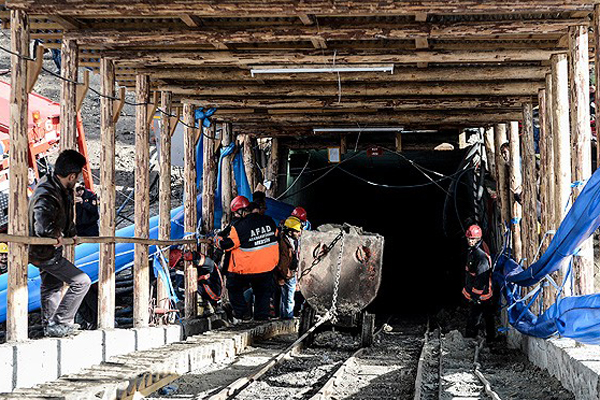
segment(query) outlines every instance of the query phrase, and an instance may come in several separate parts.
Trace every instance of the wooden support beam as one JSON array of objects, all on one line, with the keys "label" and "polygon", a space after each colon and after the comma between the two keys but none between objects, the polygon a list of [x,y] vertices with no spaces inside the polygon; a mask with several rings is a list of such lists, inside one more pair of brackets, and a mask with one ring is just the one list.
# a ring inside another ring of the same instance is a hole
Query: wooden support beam
[{"label": "wooden support beam", "polygon": [[81,108],[86,95],[89,89],[89,83],[90,85],[89,76],[89,70],[85,70],[83,74],[83,84],[78,85],[76,89],[76,111],[79,112]]},{"label": "wooden support beam", "polygon": [[428,39],[427,37],[416,37],[415,40],[415,48],[420,50],[429,48],[429,44]]},{"label": "wooden support beam", "polygon": [[303,14],[299,14],[298,17],[304,25],[309,26],[313,25],[315,23],[315,19],[314,15]]},{"label": "wooden support beam", "polygon": [[[113,61],[102,57],[101,64],[101,92],[103,96],[100,100],[101,104],[101,138],[102,144],[100,158],[100,223],[99,232],[101,236],[115,236],[116,226],[116,211],[115,170],[116,145],[114,109],[115,83],[115,74]],[[100,244],[99,261],[98,296],[98,328],[114,329],[115,315],[115,243],[110,243]]]},{"label": "wooden support beam", "polygon": [[[347,74],[341,74],[343,84],[355,82],[430,82],[477,81],[536,80],[543,80],[545,76],[551,69],[546,66],[493,66],[481,65],[476,67],[453,66],[436,66],[423,71],[410,67],[394,66],[394,74],[385,74],[374,72],[366,72]],[[139,68],[140,73],[149,73],[153,79],[166,79],[217,82],[244,82],[251,83],[256,82],[257,77],[252,77],[248,69],[230,68],[209,68],[205,67],[187,68]],[[319,82],[338,82],[337,74],[315,73],[292,73],[288,74],[263,74],[260,78],[265,81]],[[126,70],[128,79],[134,79],[131,70]]]},{"label": "wooden support beam", "polygon": [[148,127],[152,126],[154,117],[159,104],[159,95],[160,95],[158,91],[153,92],[153,99],[151,103],[147,104],[147,121]]},{"label": "wooden support beam", "polygon": [[509,152],[502,150],[502,145],[508,142],[507,135],[507,128],[505,123],[494,125],[494,137],[496,160],[496,184],[497,198],[500,206],[501,222],[503,227],[502,234],[509,228],[510,224],[511,209],[510,204],[509,172],[508,170]]},{"label": "wooden support beam", "polygon": [[[232,166],[233,156],[231,155],[223,158],[221,168],[221,202],[223,212],[222,215],[221,226],[223,227],[228,226],[231,222],[231,212],[229,207],[231,202],[233,199],[232,181],[233,177],[233,170]],[[225,122],[220,124],[221,132],[221,144],[222,148],[228,147],[233,141],[233,135],[230,123]]]},{"label": "wooden support beam", "polygon": [[[544,86],[544,82],[541,80],[528,82],[514,81],[493,83],[489,82],[469,82],[436,84],[432,83],[373,83],[347,84],[343,86],[343,97],[347,100],[353,97],[410,96],[528,96],[537,95],[537,91]],[[296,84],[240,84],[234,84],[228,85],[200,84],[196,85],[169,85],[159,86],[164,90],[170,90],[176,95],[194,96],[204,98],[228,96],[267,97],[337,97],[339,92],[339,84],[320,84],[316,85]]]},{"label": "wooden support beam", "polygon": [[130,18],[132,15],[169,16],[177,17],[187,13],[193,9],[195,14],[200,16],[219,17],[283,16],[308,14],[337,16],[341,15],[354,16],[380,16],[413,15],[425,13],[434,14],[510,14],[517,10],[521,13],[576,12],[593,12],[593,2],[583,1],[546,0],[526,2],[516,0],[506,1],[482,2],[478,0],[441,0],[422,2],[391,2],[383,4],[378,0],[354,0],[334,3],[324,0],[305,2],[300,2],[293,0],[284,0],[272,3],[258,2],[239,2],[234,4],[227,2],[214,2],[209,5],[203,0],[193,0],[182,2],[174,2],[170,0],[157,0],[149,4],[123,0],[117,1],[99,0],[92,2],[88,0],[72,0],[65,2],[50,0],[10,0],[10,7],[38,14],[57,14],[69,16],[122,16]]},{"label": "wooden support beam", "polygon": [[226,43],[220,42],[215,42],[211,44],[217,49],[220,50],[229,50],[229,48]]},{"label": "wooden support beam", "polygon": [[[215,124],[211,124],[211,128],[205,128],[209,131],[203,138],[203,163],[202,196],[202,232],[205,233],[211,232],[214,228],[215,193],[217,177],[216,152],[215,144],[218,140],[215,140]],[[203,254],[208,254],[209,246],[203,246],[202,249]]]},{"label": "wooden support beam", "polygon": [[202,24],[199,18],[193,15],[184,14],[180,16],[180,18],[188,27],[197,28],[202,26]]},{"label": "wooden support beam", "polygon": [[60,108],[60,117],[61,129],[60,144],[61,150],[68,149],[76,149],[77,145],[76,132],[77,104],[77,89],[76,85],[78,68],[78,46],[76,40],[65,40],[62,42],[61,57],[61,76],[66,79],[61,81],[62,86]]},{"label": "wooden support beam", "polygon": [[[166,52],[162,51],[105,51],[105,56],[113,57],[120,67],[159,67],[210,66],[229,67],[248,66],[262,64],[274,65],[321,64],[331,64],[333,58],[331,54],[325,54],[320,50],[296,51],[292,57],[288,51],[258,51],[250,53],[243,51]],[[490,62],[499,63],[508,62],[541,61],[548,60],[555,51],[547,49],[511,50],[497,49],[493,51],[464,50],[448,51],[396,51],[392,52],[368,51],[341,51],[336,54],[336,64],[395,63],[400,64],[424,62],[439,63],[469,63]]]},{"label": "wooden support beam", "polygon": [[113,120],[115,124],[117,123],[120,116],[120,114],[125,104],[126,87],[121,87],[119,91],[119,100],[118,100],[113,103]]},{"label": "wooden support beam", "polygon": [[402,152],[402,134],[399,132],[398,131],[395,135],[395,146],[396,152]]},{"label": "wooden support beam", "polygon": [[255,158],[253,148],[252,137],[249,135],[242,135],[242,152],[245,172],[247,177],[249,186],[252,191],[254,191],[256,187],[255,170]]},{"label": "wooden support beam", "polygon": [[[171,146],[172,118],[161,114],[161,127],[159,143],[160,148],[159,153],[160,160],[159,165],[159,229],[158,238],[162,240],[169,240],[171,236],[171,166]],[[157,307],[164,309],[170,309],[169,292],[168,285],[159,278],[157,281]],[[169,92],[161,92],[161,109],[167,114],[171,114],[172,110],[172,94]],[[170,253],[169,247],[163,251],[164,258],[169,261]]]},{"label": "wooden support beam", "polygon": [[[10,223],[8,227],[8,234],[28,235],[29,231],[28,222],[28,201],[27,197],[28,173],[28,64],[26,60],[13,54],[29,55],[29,18],[25,12],[17,10],[11,10],[10,14],[11,26],[11,72],[10,115],[10,127],[9,131],[11,147],[9,154],[9,160],[11,167],[9,171],[9,187],[10,199],[8,203],[8,216]],[[23,244],[9,243],[7,299],[6,308],[6,340],[11,342],[28,340],[28,246]]]},{"label": "wooden support beam", "polygon": [[27,60],[28,65],[27,88],[28,93],[31,93],[42,69],[43,65],[43,58],[44,48],[41,44],[37,46],[37,48],[34,62],[31,60]]},{"label": "wooden support beam", "polygon": [[[592,172],[591,147],[590,109],[589,86],[588,32],[587,26],[574,26],[569,29],[570,67],[570,101],[572,182],[582,182],[572,189],[572,201],[574,202],[583,189],[583,182],[590,178]],[[574,295],[586,295],[594,293],[594,266],[593,237],[583,243],[577,255],[573,260],[574,288]]]},{"label": "wooden support beam", "polygon": [[[552,56],[552,94],[553,130],[552,134],[553,138],[555,160],[555,217],[556,215],[555,226],[557,230],[568,212],[571,192],[571,163],[570,159],[571,155],[569,104],[569,95],[568,62],[566,54],[560,54]],[[566,267],[559,271],[557,278],[557,282],[563,282],[566,272]],[[570,285],[565,285],[563,293],[566,297],[572,294]]]},{"label": "wooden support beam", "polygon": [[496,152],[494,144],[494,128],[491,126],[485,128],[484,135],[484,143],[486,150],[486,156],[489,172],[492,177],[496,177]]},{"label": "wooden support beam", "polygon": [[597,168],[600,167],[600,110],[600,38],[600,4],[597,4],[594,8],[593,20],[594,38],[594,66],[595,64],[594,72],[596,87],[595,103],[596,109],[596,119],[595,123],[596,135],[596,164]]},{"label": "wooden support beam", "polygon": [[415,14],[415,21],[418,22],[426,22],[428,17],[428,15],[426,12],[423,12]]},{"label": "wooden support beam", "polygon": [[316,49],[327,49],[327,46],[326,41],[324,38],[320,37],[314,37],[310,39],[311,42]]},{"label": "wooden support beam", "polygon": [[268,197],[274,198],[278,192],[278,183],[279,159],[280,152],[279,151],[279,140],[276,136],[271,139],[271,149],[268,162],[267,173],[268,181],[270,181],[270,187],[268,188],[266,193]]},{"label": "wooden support beam", "polygon": [[549,156],[548,151],[548,146],[547,142],[548,138],[547,119],[548,117],[546,103],[547,89],[540,89],[538,96],[538,102],[539,106],[538,110],[539,122],[539,141],[540,159],[539,178],[540,184],[539,188],[540,204],[540,218],[541,238],[543,241],[541,244],[540,255],[544,253],[547,248],[548,239],[544,239],[545,233],[550,229],[548,221],[550,215],[548,209],[552,201],[548,196],[548,187],[551,181],[549,180],[548,161]]},{"label": "wooden support beam", "polygon": [[[170,136],[174,136],[173,135],[180,120],[181,116],[181,107],[176,107],[174,116],[169,117],[171,130],[170,131]],[[199,129],[200,133],[201,129]]]},{"label": "wooden support beam", "polygon": [[522,150],[521,161],[522,159],[523,187],[522,195],[523,207],[523,221],[522,225],[523,243],[523,254],[527,259],[526,266],[530,265],[535,261],[534,259],[539,243],[537,206],[539,197],[538,190],[538,176],[536,164],[536,159],[533,130],[533,106],[531,102],[523,104],[523,132],[521,144]]},{"label": "wooden support beam", "polygon": [[[141,104],[136,106],[135,168],[135,236],[141,238],[149,238],[149,142],[148,109],[147,104],[149,100],[149,75],[137,75],[136,80],[136,103]],[[149,265],[149,249],[147,245],[141,244],[135,244],[134,253],[134,296],[133,319],[134,327],[146,327],[149,323],[150,290],[149,283],[150,278]]]},{"label": "wooden support beam", "polygon": [[343,155],[347,153],[347,135],[342,134],[340,138],[340,154]]},{"label": "wooden support beam", "polygon": [[[187,104],[183,107],[184,129],[184,228],[186,233],[193,235],[196,231],[197,218],[196,203],[197,199],[196,188],[196,170],[195,147],[196,128],[190,128],[195,126],[194,109],[191,105]],[[185,317],[189,319],[197,315],[197,271],[192,261],[185,261]]]},{"label": "wooden support beam", "polygon": [[529,39],[533,36],[540,35],[546,38],[555,39],[566,33],[569,26],[587,24],[586,19],[538,19],[531,21],[516,20],[455,22],[451,24],[442,24],[422,22],[412,22],[401,24],[358,25],[332,26],[301,25],[265,27],[236,29],[229,28],[196,30],[159,29],[130,31],[93,29],[68,32],[65,37],[77,39],[81,45],[92,45],[101,49],[113,49],[117,47],[133,46],[137,47],[152,46],[156,47],[173,45],[184,46],[219,43],[223,42],[243,45],[249,43],[281,43],[307,41],[317,38],[327,41],[419,40],[423,39],[454,40],[468,40]]},{"label": "wooden support beam", "polygon": [[512,248],[514,259],[520,262],[523,257],[522,231],[521,229],[522,207],[515,199],[515,194],[521,192],[522,188],[521,160],[520,153],[519,126],[518,121],[511,121],[508,125],[508,135],[510,150],[509,170],[511,214],[511,220]]},{"label": "wooden support beam", "polygon": [[84,26],[86,25],[72,17],[67,16],[53,15],[52,14],[51,19],[53,20],[62,27],[67,30],[78,30],[86,27]]}]

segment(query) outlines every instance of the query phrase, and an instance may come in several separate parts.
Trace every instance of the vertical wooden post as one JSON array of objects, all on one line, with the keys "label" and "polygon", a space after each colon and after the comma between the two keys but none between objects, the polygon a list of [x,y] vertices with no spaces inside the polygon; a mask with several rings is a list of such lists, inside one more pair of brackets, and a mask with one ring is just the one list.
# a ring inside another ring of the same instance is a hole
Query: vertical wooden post
[{"label": "vertical wooden post", "polygon": [[395,151],[398,152],[402,152],[402,136],[401,132],[397,132],[395,135]]},{"label": "vertical wooden post", "polygon": [[[66,79],[61,81],[62,85],[60,108],[60,150],[71,149],[77,149],[77,86],[75,83],[78,77],[78,46],[76,41],[71,39],[67,39],[62,41],[61,52],[61,76]],[[64,257],[71,261],[74,261],[75,250],[73,245],[64,246]]]},{"label": "vertical wooden post", "polygon": [[[540,162],[539,175],[540,187],[539,191],[540,201],[540,216],[541,236],[543,239],[545,232],[549,231],[548,219],[549,217],[548,208],[552,201],[548,196],[548,187],[549,183],[548,176],[548,154],[547,141],[548,131],[546,127],[547,123],[546,100],[546,89],[539,89],[538,94],[539,138]],[[541,246],[540,255],[545,251],[547,240],[544,240]]]},{"label": "vertical wooden post", "polygon": [[520,154],[520,146],[518,121],[511,121],[509,124],[508,134],[510,150],[510,160],[509,164],[510,186],[511,220],[512,246],[514,258],[519,262],[523,257],[522,234],[521,227],[522,207],[515,199],[515,195],[522,187],[521,161]]},{"label": "vertical wooden post", "polygon": [[249,185],[251,190],[255,190],[256,186],[255,171],[254,173],[255,165],[255,161],[253,147],[252,143],[252,139],[250,135],[244,135],[243,140],[243,156],[244,166]]},{"label": "vertical wooden post", "polygon": [[[574,202],[583,189],[583,184],[591,175],[591,142],[589,84],[588,33],[588,26],[571,26],[569,30],[569,44],[571,60],[570,65],[570,98],[572,166],[572,181],[577,183],[572,192]],[[577,256],[573,259],[573,269],[575,289],[574,295],[585,295],[594,293],[594,267],[593,240],[591,237],[582,244]]]},{"label": "vertical wooden post", "polygon": [[78,46],[75,40],[69,39],[62,40],[61,53],[61,76],[66,79],[61,81],[62,85],[60,108],[60,146],[61,150],[77,148],[77,134],[76,121],[77,117],[76,104],[76,99],[77,85],[73,82],[76,82],[78,77]]},{"label": "vertical wooden post", "polygon": [[[171,132],[172,130],[170,114],[172,114],[172,93],[169,91],[161,91],[161,109],[163,112],[161,115],[160,150],[159,175],[159,231],[158,235],[159,239],[166,240],[170,239],[171,235],[171,220],[170,216],[171,210]],[[158,278],[157,283],[157,306],[164,309],[169,308],[169,295],[168,288],[162,280]],[[166,260],[169,260],[170,252],[168,247],[162,252]]]},{"label": "vertical wooden post", "polygon": [[343,155],[347,153],[347,135],[341,135],[340,142],[340,154]]},{"label": "vertical wooden post", "polygon": [[503,157],[501,150],[503,144],[508,142],[507,135],[507,129],[506,124],[496,124],[494,128],[494,139],[496,151],[496,179],[498,198],[501,209],[501,215],[502,223],[510,225],[510,217],[511,213],[509,187],[509,174],[507,162]]},{"label": "vertical wooden post", "polygon": [[278,191],[273,195],[277,197],[281,193],[287,189],[287,182],[289,150],[289,147],[284,145],[280,142],[279,145],[279,153],[278,157],[279,163],[278,167],[277,176],[278,186],[277,184]]},{"label": "vertical wooden post", "polygon": [[[195,148],[196,128],[192,128],[195,124],[193,104],[185,103],[183,109],[184,122],[186,125],[184,129],[184,197],[185,201],[184,206],[184,227],[186,234],[193,235],[196,231],[197,218],[196,173],[196,169]],[[192,261],[185,261],[185,317],[188,318],[194,317],[197,313],[197,273]]]},{"label": "vertical wooden post", "polygon": [[467,131],[463,130],[459,133],[459,135],[458,139],[459,149],[463,149],[467,147],[467,139],[466,132]]},{"label": "vertical wooden post", "polygon": [[[202,232],[205,233],[211,232],[214,228],[215,188],[216,190],[216,177],[217,169],[215,159],[215,125],[213,124],[211,128],[203,139],[203,152],[202,207]],[[210,247],[206,244],[202,244],[201,250],[203,254],[208,254]]]},{"label": "vertical wooden post", "polygon": [[538,173],[537,171],[533,127],[533,106],[531,102],[523,103],[523,136],[522,145],[523,181],[523,190],[522,194],[523,204],[523,247],[524,254],[527,259],[527,265],[531,265],[534,261],[537,249],[539,245],[537,204],[538,202]]},{"label": "vertical wooden post", "polygon": [[[232,177],[233,173],[232,164],[233,156],[227,156],[222,159],[221,172],[221,199],[222,213],[221,228],[225,227],[230,224],[231,218],[230,205],[233,198],[232,189]],[[223,149],[232,143],[232,132],[230,123],[221,123],[221,143]]]},{"label": "vertical wooden post", "polygon": [[484,135],[484,141],[486,150],[486,154],[490,173],[492,177],[496,177],[496,153],[494,143],[494,128],[491,126],[485,128]]},{"label": "vertical wooden post", "polygon": [[[552,74],[546,74],[545,99],[545,142],[546,155],[541,159],[545,168],[544,173],[547,182],[545,207],[546,211],[546,227],[543,234],[549,230],[554,230],[556,221],[556,208],[555,204],[556,200],[556,179],[555,168],[554,133],[553,126],[554,122],[553,113],[553,85]],[[544,287],[543,299],[544,309],[548,309],[556,300],[557,291],[553,286],[549,285]],[[543,252],[547,249],[552,237],[550,235],[545,238]],[[559,273],[553,273],[552,278],[559,282]],[[542,217],[544,217],[544,211],[542,211]],[[541,206],[544,207],[544,202]]]},{"label": "vertical wooden post", "polygon": [[279,139],[274,136],[271,140],[271,152],[269,157],[267,170],[268,174],[268,179],[271,183],[270,187],[267,191],[267,196],[273,198],[275,197],[278,191],[278,181],[277,176],[279,169]]},{"label": "vertical wooden post", "polygon": [[[149,238],[149,128],[148,123],[149,83],[149,75],[137,74],[136,79],[136,103],[141,104],[136,107],[136,119],[135,158],[136,162],[135,179],[135,236],[141,238]],[[143,327],[148,326],[149,320],[149,254],[148,246],[143,244],[135,244],[134,257],[134,302],[133,319],[134,327]]]},{"label": "vertical wooden post", "polygon": [[[115,71],[114,64],[110,59],[102,58],[100,63],[101,85],[102,95],[101,100],[101,137],[102,145],[100,159],[100,221],[99,232],[101,236],[115,236],[116,224],[115,160],[115,127],[113,101],[115,94]],[[114,328],[115,312],[115,243],[110,243],[100,243],[99,264],[98,295],[98,327],[103,328]]]},{"label": "vertical wooden post", "polygon": [[[551,57],[552,68],[553,106],[553,140],[555,159],[555,228],[558,229],[568,210],[567,206],[569,202],[571,191],[570,132],[568,74],[568,62],[566,54],[556,54]],[[566,266],[557,276],[559,284],[564,280],[566,270]],[[571,287],[568,283],[563,290],[564,295],[571,295]]]},{"label": "vertical wooden post", "polygon": [[596,142],[596,165],[598,169],[600,166],[600,4],[596,4],[594,10],[593,26],[594,30],[594,69],[596,93],[595,94],[596,118],[595,124],[597,141]]},{"label": "vertical wooden post", "polygon": [[[8,234],[28,235],[28,202],[26,193],[28,181],[28,92],[27,88],[28,80],[28,66],[26,60],[13,54],[11,58],[10,130],[10,138],[11,148],[9,154],[10,167],[9,172],[9,217]],[[9,243],[6,328],[7,342],[22,341],[28,339],[28,289],[27,285],[28,259],[28,246],[20,243]],[[16,10],[11,10],[11,52],[29,57],[29,17],[24,11]]]}]

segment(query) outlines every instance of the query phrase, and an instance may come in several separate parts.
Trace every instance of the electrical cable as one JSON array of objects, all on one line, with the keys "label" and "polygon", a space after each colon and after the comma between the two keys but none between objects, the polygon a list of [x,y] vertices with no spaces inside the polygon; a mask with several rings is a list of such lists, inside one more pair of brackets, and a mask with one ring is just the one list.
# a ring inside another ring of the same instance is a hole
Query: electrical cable
[{"label": "electrical cable", "polygon": [[277,197],[277,201],[278,200],[288,192],[298,181],[303,174],[306,169],[307,168],[311,158],[311,154],[309,152],[309,156],[303,168],[300,173],[292,183],[281,195]]}]

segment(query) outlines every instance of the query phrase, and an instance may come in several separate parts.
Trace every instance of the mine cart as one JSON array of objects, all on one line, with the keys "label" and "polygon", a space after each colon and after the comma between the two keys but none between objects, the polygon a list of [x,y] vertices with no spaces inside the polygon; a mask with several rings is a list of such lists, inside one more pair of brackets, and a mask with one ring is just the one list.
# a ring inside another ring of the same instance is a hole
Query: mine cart
[{"label": "mine cart", "polygon": [[[375,299],[381,282],[382,259],[384,244],[384,236],[364,232],[359,228],[347,225],[342,226],[336,225],[325,225],[314,231],[304,231],[301,238],[300,247],[299,287],[306,300],[302,311],[300,323],[300,335],[306,332],[314,323],[317,315],[323,315],[335,309],[336,318],[328,325],[355,331],[360,331],[361,345],[368,346],[373,342],[375,315],[363,311]],[[313,341],[309,336],[308,341]]]}]

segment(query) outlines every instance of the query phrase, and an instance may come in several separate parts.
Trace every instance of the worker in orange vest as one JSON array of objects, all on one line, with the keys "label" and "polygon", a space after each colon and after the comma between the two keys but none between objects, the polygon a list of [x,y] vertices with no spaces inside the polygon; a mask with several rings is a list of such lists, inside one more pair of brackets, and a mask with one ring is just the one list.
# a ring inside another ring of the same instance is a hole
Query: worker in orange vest
[{"label": "worker in orange vest", "polygon": [[242,218],[233,223],[226,237],[217,236],[215,245],[230,254],[227,267],[227,281],[226,285],[235,318],[241,319],[248,318],[246,301],[244,297],[244,291],[248,286],[252,287],[255,299],[254,310],[254,320],[269,320],[270,302],[273,290],[273,271],[279,260],[279,251],[277,239],[277,228],[273,219],[257,212],[249,213],[250,204],[243,208],[238,208],[238,204],[248,204],[248,200],[242,196],[237,196],[231,203],[230,210],[235,213],[241,213]]}]

